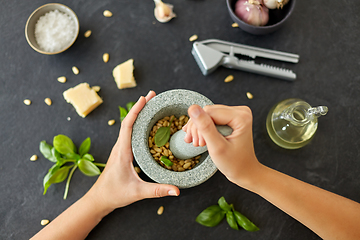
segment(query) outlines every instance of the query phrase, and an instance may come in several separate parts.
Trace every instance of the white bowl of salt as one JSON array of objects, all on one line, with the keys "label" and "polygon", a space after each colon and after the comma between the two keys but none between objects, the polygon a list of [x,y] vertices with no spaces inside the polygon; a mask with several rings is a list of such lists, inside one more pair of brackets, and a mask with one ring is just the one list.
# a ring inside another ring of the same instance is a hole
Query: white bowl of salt
[{"label": "white bowl of salt", "polygon": [[37,8],[30,16],[27,21],[25,29],[25,35],[28,43],[34,50],[40,53],[50,55],[61,53],[70,47],[75,41],[79,32],[79,21],[74,11],[65,5],[57,3],[49,3]]}]

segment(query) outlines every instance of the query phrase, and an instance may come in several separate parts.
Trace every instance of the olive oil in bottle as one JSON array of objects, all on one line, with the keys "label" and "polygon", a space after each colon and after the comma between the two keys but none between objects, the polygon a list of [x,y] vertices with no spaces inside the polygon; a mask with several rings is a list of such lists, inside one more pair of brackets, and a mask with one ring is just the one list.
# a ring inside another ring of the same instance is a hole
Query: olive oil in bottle
[{"label": "olive oil in bottle", "polygon": [[316,132],[318,124],[318,117],[324,115],[328,112],[328,108],[325,106],[321,106],[312,108],[309,104],[301,99],[292,98],[290,99],[285,99],[274,106],[269,113],[266,120],[266,125],[267,131],[271,139],[279,146],[288,149],[295,149],[300,148],[308,144]]}]

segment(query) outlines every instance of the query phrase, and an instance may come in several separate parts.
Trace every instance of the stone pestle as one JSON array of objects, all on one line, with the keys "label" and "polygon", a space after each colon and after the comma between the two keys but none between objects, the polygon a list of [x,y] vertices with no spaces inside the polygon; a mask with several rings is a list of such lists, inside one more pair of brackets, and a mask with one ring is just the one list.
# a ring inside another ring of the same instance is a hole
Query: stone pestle
[{"label": "stone pestle", "polygon": [[[174,156],[179,159],[188,159],[199,155],[207,151],[207,146],[200,147],[194,147],[192,143],[186,143],[184,140],[185,135],[186,137],[186,133],[182,130],[180,130],[175,133],[174,133],[170,139],[170,149]],[[217,125],[216,127],[219,132],[224,136],[232,135],[231,134],[233,129],[226,125],[221,126]]]}]

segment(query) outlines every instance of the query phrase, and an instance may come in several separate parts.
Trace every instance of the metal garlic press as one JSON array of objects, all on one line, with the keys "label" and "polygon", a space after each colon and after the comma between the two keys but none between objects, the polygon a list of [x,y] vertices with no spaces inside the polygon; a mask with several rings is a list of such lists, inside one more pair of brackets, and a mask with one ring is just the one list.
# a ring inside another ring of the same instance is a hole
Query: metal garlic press
[{"label": "metal garlic press", "polygon": [[237,69],[245,71],[282,79],[292,81],[296,79],[296,75],[293,71],[264,64],[258,64],[253,60],[243,60],[236,57],[235,54],[244,55],[254,59],[259,57],[293,63],[297,63],[299,60],[299,55],[283,52],[239,44],[213,39],[208,39],[210,40],[198,41],[193,43],[192,53],[203,74],[207,75],[220,66],[233,69]]}]

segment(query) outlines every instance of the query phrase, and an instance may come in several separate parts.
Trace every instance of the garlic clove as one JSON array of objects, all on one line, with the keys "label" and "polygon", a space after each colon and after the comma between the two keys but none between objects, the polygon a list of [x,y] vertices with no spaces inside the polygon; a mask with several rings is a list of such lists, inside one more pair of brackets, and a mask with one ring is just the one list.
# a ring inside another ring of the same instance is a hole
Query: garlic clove
[{"label": "garlic clove", "polygon": [[173,5],[165,3],[164,3],[160,0],[154,0],[155,4],[154,15],[157,20],[162,23],[165,23],[169,21],[173,18],[177,16],[176,15],[173,11]]}]

